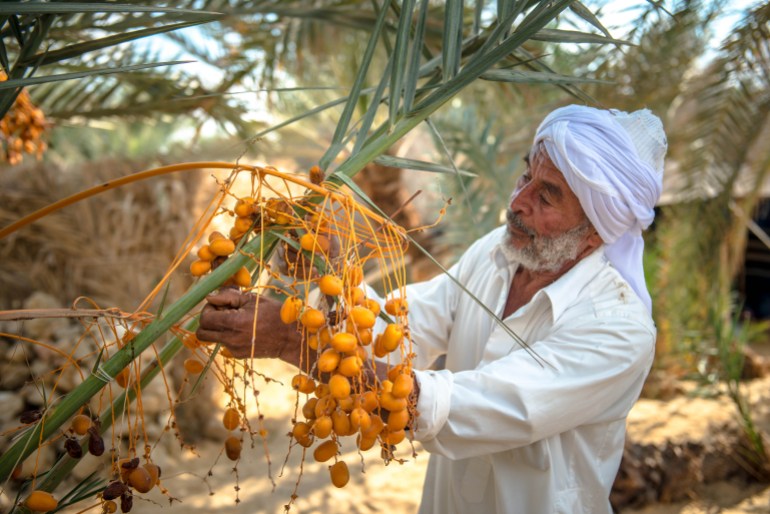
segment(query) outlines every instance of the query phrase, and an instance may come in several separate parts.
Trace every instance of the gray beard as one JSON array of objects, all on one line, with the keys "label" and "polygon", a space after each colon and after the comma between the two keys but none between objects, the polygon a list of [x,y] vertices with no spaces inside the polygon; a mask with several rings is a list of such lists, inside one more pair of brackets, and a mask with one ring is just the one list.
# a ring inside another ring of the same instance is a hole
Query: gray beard
[{"label": "gray beard", "polygon": [[576,259],[580,250],[581,245],[591,228],[590,222],[586,222],[557,236],[549,237],[536,235],[534,231],[525,226],[519,216],[509,210],[506,215],[508,226],[512,225],[516,228],[527,233],[531,242],[522,248],[515,247],[511,239],[510,229],[507,228],[502,247],[503,253],[507,260],[512,263],[518,263],[526,269],[535,272],[556,272],[565,264]]}]

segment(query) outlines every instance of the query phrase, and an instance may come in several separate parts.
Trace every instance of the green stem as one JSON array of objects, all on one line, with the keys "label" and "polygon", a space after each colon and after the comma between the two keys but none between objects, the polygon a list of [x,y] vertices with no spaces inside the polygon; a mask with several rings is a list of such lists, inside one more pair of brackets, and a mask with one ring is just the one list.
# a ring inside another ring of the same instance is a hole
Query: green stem
[{"label": "green stem", "polygon": [[[139,390],[144,389],[183,347],[182,341],[179,337],[175,337],[159,352],[157,357],[143,372],[139,382]],[[63,479],[66,478],[79,461],[79,459],[74,459],[65,454],[51,469],[40,483],[36,489],[53,492]],[[115,412],[123,412],[128,404],[136,400],[136,388],[131,387],[120,394],[100,415],[99,422],[102,435],[113,424]],[[198,320],[194,319],[187,323],[184,328],[190,331],[197,330]],[[86,436],[80,441],[81,447],[87,448],[90,436]]]},{"label": "green stem", "polygon": [[[157,318],[112,357],[101,365],[102,373],[113,378],[161,336],[172,327],[210,293],[217,288],[250,260],[252,255],[259,255],[260,260],[264,258],[265,253],[271,251],[277,239],[273,233],[267,233],[260,237],[256,237],[209,275],[202,279],[168,309],[163,317]],[[38,423],[12,445],[0,458],[0,482],[6,481],[15,467],[37,449],[39,441],[45,440],[58,431],[64,423],[105,386],[104,379],[92,374],[61,401],[59,405],[49,410]]]},{"label": "green stem", "polygon": [[[359,152],[345,160],[334,172],[352,177],[366,165],[384,152],[436,110],[440,105],[436,105],[433,109],[421,111],[420,115],[403,119],[393,127],[393,130],[389,132],[380,129],[368,143],[364,144]],[[329,178],[335,182],[333,175]]]}]

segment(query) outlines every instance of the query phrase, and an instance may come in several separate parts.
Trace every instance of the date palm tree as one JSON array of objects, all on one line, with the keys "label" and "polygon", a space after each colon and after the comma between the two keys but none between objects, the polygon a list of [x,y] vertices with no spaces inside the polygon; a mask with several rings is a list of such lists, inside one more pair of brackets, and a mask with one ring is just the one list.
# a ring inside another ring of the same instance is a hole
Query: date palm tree
[{"label": "date palm tree", "polygon": [[[269,85],[281,78],[272,64],[290,55],[298,70],[304,63],[300,47],[291,44],[292,37],[322,39],[331,31],[347,27],[357,30],[343,35],[362,42],[350,81],[344,84],[344,91],[335,98],[272,127],[248,134],[255,139],[297,120],[337,108],[336,125],[317,161],[330,182],[350,187],[368,202],[368,198],[351,178],[372,161],[398,167],[462,175],[448,154],[444,165],[383,155],[416,127],[425,126],[436,135],[432,118],[454,99],[485,82],[509,88],[517,84],[555,84],[584,100],[590,99],[575,86],[583,80],[566,71],[556,72],[526,46],[533,41],[561,42],[622,43],[610,37],[594,12],[576,0],[518,0],[480,1],[467,5],[460,0],[433,3],[428,0],[357,2],[341,0],[318,2],[285,1],[243,2],[208,2],[205,9],[224,15],[216,22],[232,29],[224,43],[247,41],[252,51],[236,52],[209,60],[214,66],[227,65],[220,83],[210,95],[195,87],[191,76],[186,87],[172,76],[122,75],[121,81],[108,86],[80,82],[80,90],[70,83],[68,93],[53,84],[57,73],[43,74],[57,45],[43,45],[58,23],[82,23],[86,35],[88,23],[104,22],[146,27],[152,19],[113,3],[82,4],[63,2],[5,3],[20,11],[5,11],[7,24],[21,24],[29,38],[21,38],[24,57],[4,64],[9,72],[8,89],[32,85],[36,80],[49,85],[44,103],[51,101],[51,111],[70,116],[77,112],[98,116],[128,114],[136,106],[156,112],[169,112],[180,105],[205,109],[219,120],[237,124],[238,110],[231,106],[219,113],[205,102],[221,101],[234,84],[242,83],[246,77],[260,77],[253,84]],[[105,386],[103,375],[114,377],[192,310],[200,301],[256,255],[262,263],[282,234],[270,232],[245,243],[242,249],[191,288],[182,298],[170,305],[119,351],[99,365],[99,369],[46,413],[43,423],[33,423],[0,458],[0,483],[8,479],[16,464],[32,453],[40,441],[54,437],[69,418]],[[52,490],[77,462],[65,455],[38,483],[40,489]],[[158,362],[164,364],[180,350],[182,342],[175,337],[158,352]],[[114,50],[114,60],[127,56],[147,60],[147,52]],[[586,29],[563,31],[555,23],[567,17]],[[157,376],[160,365],[149,365],[141,380],[143,385]],[[71,497],[80,499],[94,493],[100,485],[92,483]],[[56,63],[83,65],[78,52],[69,62],[62,53]],[[183,12],[163,10],[169,16],[187,16],[197,3],[191,2]],[[108,408],[102,416],[102,429],[109,427],[111,408],[120,412],[122,406]],[[202,45],[196,56],[208,58],[208,49]],[[76,53],[81,43],[69,43],[69,52]],[[200,31],[214,30],[209,23],[200,27]],[[131,401],[128,393],[114,402]],[[189,53],[193,41],[183,43]],[[91,70],[80,77],[94,78]]]}]

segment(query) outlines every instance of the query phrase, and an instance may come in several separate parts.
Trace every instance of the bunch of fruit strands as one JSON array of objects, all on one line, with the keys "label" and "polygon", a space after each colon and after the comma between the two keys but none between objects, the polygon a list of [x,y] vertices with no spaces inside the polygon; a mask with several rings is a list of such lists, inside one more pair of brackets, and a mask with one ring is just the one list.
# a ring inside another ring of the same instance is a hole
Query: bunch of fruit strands
[{"label": "bunch of fruit strands", "polygon": [[[161,468],[149,461],[149,451],[146,456],[146,461],[144,465],[140,465],[140,459],[136,458],[131,459],[125,458],[113,462],[112,471],[118,478],[109,483],[99,496],[102,512],[107,513],[115,513],[118,509],[118,503],[114,500],[119,500],[121,512],[127,513],[132,509],[134,492],[147,493],[154,487],[160,485]],[[81,444],[76,437],[88,435],[87,451],[97,457],[103,455],[105,451],[104,442],[100,434],[98,419],[94,420],[89,415],[79,414],[72,418],[65,442],[65,448],[68,455],[74,459],[81,459],[84,454]],[[31,511],[40,512],[47,512],[57,509],[59,501],[51,493],[41,490],[33,490],[24,501],[23,505]]]},{"label": "bunch of fruit strands", "polygon": [[[111,480],[105,488],[98,496],[103,513],[113,513],[120,509],[124,514],[132,510],[134,494],[147,493],[157,486],[163,494],[168,494],[167,490],[160,485],[161,468],[152,462],[151,452],[153,445],[146,430],[142,400],[142,388],[139,383],[142,372],[142,361],[137,360],[115,377],[115,382],[121,387],[133,393],[136,397],[137,405],[132,419],[128,405],[126,405],[127,434],[122,435],[128,442],[128,457],[119,458],[120,452],[112,451]],[[130,329],[118,341],[118,347],[121,348],[134,338],[137,332]],[[138,440],[144,441],[142,459],[136,457]],[[173,419],[173,402],[169,396],[169,407]],[[113,450],[117,447],[115,433],[113,431]],[[77,416],[73,421],[73,428],[78,420]],[[186,361],[183,368],[188,369],[189,365]],[[173,331],[183,335],[181,329]],[[182,441],[178,431],[175,435]],[[80,417],[80,423],[86,423]]]},{"label": "bunch of fruit strands", "polygon": [[[147,492],[159,483],[160,468],[152,462],[150,453],[152,445],[144,428],[141,397],[142,391],[138,380],[142,372],[141,362],[135,361],[115,376],[115,384],[131,392],[137,397],[137,407],[133,421],[129,411],[123,413],[128,423],[128,433],[113,437],[113,458],[111,482],[99,496],[103,512],[115,512],[118,508],[117,500],[123,513],[132,510],[134,494]],[[220,354],[226,359],[225,365],[215,362],[212,371],[233,399],[232,403],[238,408],[229,408],[222,421],[229,431],[243,425],[244,430],[250,430],[244,404],[234,391],[232,377],[241,374],[247,368],[223,350]],[[216,232],[210,235],[210,243],[198,251],[199,257],[208,259],[205,272],[211,271],[220,265],[234,252],[236,245],[246,234],[250,226],[237,232],[233,230],[228,238]],[[183,368],[188,376],[198,376],[208,369],[213,351],[197,339],[193,333],[178,326],[170,329],[193,354],[183,362]],[[125,325],[125,334],[112,343],[102,341],[102,349],[109,352],[112,347],[123,348],[152,318],[151,316],[133,316],[133,326]],[[58,502],[52,494],[41,490],[33,490],[23,504],[31,509],[29,503],[41,512],[56,509]],[[245,265],[223,285],[232,285],[247,289],[251,287],[251,276]],[[242,443],[241,437],[229,436],[225,444],[225,454],[232,460],[239,459]],[[71,458],[79,459],[83,454],[80,444],[73,437],[67,437],[65,447]],[[132,457],[118,458],[119,452],[115,450],[115,441],[123,438],[129,442],[128,454]],[[81,430],[87,416],[79,415],[72,419],[73,430]],[[137,440],[144,440],[144,465],[138,457],[136,444]],[[93,433],[88,443],[89,448],[102,441],[97,431]],[[273,169],[267,170],[250,169],[252,176],[266,170],[268,174],[283,175]],[[195,276],[200,276],[200,262],[191,266],[191,273]],[[173,401],[169,395],[169,407],[173,421]],[[261,428],[255,432],[264,438],[267,432]],[[236,225],[242,227],[242,216],[236,218]],[[225,188],[221,193],[226,197],[229,191]],[[183,383],[176,396],[181,394]],[[148,299],[142,305],[150,304]],[[176,435],[181,440],[179,433],[175,430]]]},{"label": "bunch of fruit strands", "polygon": [[[112,475],[110,484],[97,496],[103,512],[129,512],[132,508],[134,494],[148,492],[155,486],[160,486],[160,468],[152,462],[150,453],[154,444],[146,432],[142,404],[142,388],[139,383],[143,365],[139,359],[132,362],[114,377],[114,383],[136,398],[137,406],[132,415],[128,403],[122,413],[113,413],[113,417],[120,416],[127,423],[127,433],[112,432]],[[94,455],[104,454],[104,442],[98,429],[98,422],[83,414],[78,414],[71,421],[70,435],[65,435],[65,450],[72,459],[80,459],[84,454],[82,444],[73,436],[88,434],[88,451]],[[153,319],[149,313],[137,312],[111,325],[107,331],[116,336],[111,342],[103,333],[103,327],[96,331],[103,338],[98,344],[106,359],[114,348],[122,349]],[[197,339],[194,333],[182,328],[181,324],[171,328],[171,332],[178,336],[183,346],[192,351],[193,355],[184,361],[183,368],[188,376],[198,376],[208,369],[213,352]],[[33,475],[32,490],[21,504],[37,512],[47,512],[57,508],[59,503],[52,493],[34,488],[36,470]],[[235,396],[232,386],[232,376],[238,374],[239,363],[223,350],[221,355],[231,362],[228,370],[216,362],[213,370],[218,380],[224,384],[231,395]],[[219,241],[214,244],[216,264],[211,269],[223,263],[235,248],[235,242],[219,234],[210,239]],[[251,276],[244,266],[226,284],[248,288],[251,284]],[[240,453],[241,438],[230,437],[226,443],[226,454],[230,458],[236,461]],[[176,436],[185,448],[174,419],[174,403],[169,390],[168,407],[171,412],[169,427],[173,427]],[[128,441],[128,458],[120,458],[121,451],[117,449],[120,440]],[[138,457],[137,442],[144,440],[143,465]],[[102,392],[99,401],[100,409],[105,391],[112,402],[112,384]],[[148,305],[156,289],[141,305]],[[180,395],[185,384],[181,384],[176,397]],[[244,402],[238,401],[240,408],[245,412]],[[261,429],[256,432],[263,437],[267,434]],[[168,381],[164,374],[164,381],[168,392]],[[160,487],[163,494],[168,494],[167,489]],[[244,418],[244,424],[248,430],[248,421]],[[90,426],[83,432],[87,420]],[[223,190],[223,196],[227,197],[227,190]],[[77,362],[72,362],[73,366],[79,367]],[[116,337],[121,330],[124,335]],[[233,409],[238,419],[238,411]]]},{"label": "bunch of fruit strands", "polygon": [[[396,270],[384,279],[384,290],[400,290],[405,282],[403,230],[357,203],[351,194],[319,181],[309,182],[269,167],[243,167],[237,168],[221,189],[223,199],[228,196],[236,175],[247,172],[252,179],[252,194],[238,198],[231,210],[218,201],[219,215],[233,218],[228,236],[214,231],[197,251],[198,258],[190,267],[191,274],[200,278],[216,269],[247,242],[277,228],[285,232],[305,258],[290,264],[294,274],[288,278],[271,273],[281,284],[255,287],[250,265],[237,269],[224,285],[261,294],[270,289],[295,292],[284,304],[282,317],[303,333],[306,351],[302,372],[291,382],[298,395],[307,395],[302,409],[306,421],[294,421],[291,440],[305,448],[319,443],[313,454],[319,462],[336,461],[328,467],[333,485],[343,487],[350,478],[346,463],[338,458],[342,438],[354,438],[359,451],[366,451],[380,441],[385,459],[391,459],[396,445],[405,439],[404,429],[415,406],[408,404],[411,390],[411,342],[408,337],[406,300],[392,299],[383,307],[394,319],[380,334],[373,335],[374,323],[382,308],[362,288],[364,263],[374,259],[382,269]],[[152,441],[145,428],[140,379],[144,373],[142,359],[134,359],[113,381],[137,400],[132,413],[127,402],[121,413],[113,412],[111,480],[97,498],[103,512],[131,511],[135,494],[147,492],[157,486],[165,495],[169,492],[160,485],[160,468],[151,461]],[[199,380],[211,373],[231,398],[222,423],[229,431],[241,430],[241,436],[229,435],[223,449],[229,460],[239,460],[244,435],[261,437],[270,464],[255,382],[257,376],[270,380],[252,367],[249,359],[236,359],[223,347],[214,360],[218,347],[198,340],[184,320],[169,329],[192,354],[183,362],[184,375]],[[97,331],[102,339],[97,352],[107,359],[115,348],[121,349],[154,320],[150,313],[142,311],[162,288],[163,280],[136,311],[111,322],[108,334]],[[65,442],[66,453],[78,460],[86,446],[93,455],[105,453],[97,419],[82,414],[82,409],[72,419]],[[402,364],[391,367],[387,381],[366,381],[364,370],[367,360],[392,356]],[[32,490],[22,503],[31,510],[46,512],[58,508],[58,500],[48,491],[35,489],[33,479]],[[288,190],[278,192],[264,180],[271,176],[311,191],[295,198]],[[168,424],[184,447],[174,416],[174,403],[162,365],[158,365],[168,393],[170,415]],[[260,426],[252,431],[244,398],[254,398]],[[307,294],[311,285],[323,291],[325,305],[310,306]],[[99,409],[114,398],[110,381],[100,394]],[[196,240],[213,220],[209,218],[199,224],[190,241]],[[190,251],[191,245],[176,257],[164,280]],[[256,270],[270,269],[254,255],[248,254]],[[127,423],[126,433],[113,427],[117,415]],[[122,457],[118,448],[120,440],[128,441],[127,457]],[[331,254],[332,240],[340,241],[340,255]],[[236,389],[236,377],[246,378],[242,392]],[[83,435],[84,429],[88,443],[78,442],[73,435]],[[325,380],[311,378],[320,371]],[[140,441],[144,442],[143,452],[137,450]],[[324,269],[320,277],[315,268]],[[246,383],[255,391],[250,395]]]},{"label": "bunch of fruit strands", "polygon": [[[305,421],[296,421],[291,434],[298,445],[308,447],[318,440],[324,441],[312,452],[316,461],[325,462],[334,458],[336,462],[330,468],[332,483],[339,488],[347,483],[348,473],[345,462],[337,459],[342,438],[353,436],[360,451],[370,450],[379,440],[385,459],[391,459],[395,445],[405,440],[405,430],[410,418],[408,398],[411,392],[411,343],[407,337],[407,302],[402,299],[389,300],[384,309],[397,319],[376,336],[373,331],[382,307],[373,299],[367,297],[362,285],[364,263],[375,258],[383,269],[393,268],[395,285],[401,287],[404,282],[403,260],[404,244],[403,234],[390,224],[375,225],[370,218],[342,204],[345,216],[328,216],[327,212],[337,212],[334,208],[316,211],[309,219],[313,224],[299,240],[301,248],[326,264],[326,273],[313,280],[299,269],[294,279],[315,282],[322,296],[321,306],[312,306],[306,298],[290,297],[284,303],[281,313],[282,321],[288,324],[297,322],[306,342],[305,370],[295,377],[292,384],[299,394],[307,395],[301,410]],[[377,358],[384,358],[397,350],[400,364],[390,369],[388,381],[379,382],[366,373],[365,364]],[[341,242],[340,256],[330,262],[325,251],[326,240],[336,236]],[[394,395],[393,380],[400,384]],[[394,284],[387,283],[385,289],[394,290]],[[312,378],[323,377],[319,384]]]},{"label": "bunch of fruit strands", "polygon": [[[114,499],[120,498],[122,512],[130,512],[132,504],[132,491],[146,493],[159,483],[160,468],[150,461],[150,447],[146,433],[139,425],[144,424],[140,408],[137,413],[137,421],[133,424],[128,420],[132,453],[134,448],[135,434],[142,431],[145,439],[145,465],[139,466],[139,459],[131,459],[130,470],[122,469],[130,459],[117,460],[116,441],[122,438],[113,431],[112,442],[112,467],[115,474],[121,474],[121,493],[111,498],[107,489],[99,498],[103,512],[116,512],[118,507]],[[76,461],[84,457],[86,452],[96,457],[100,457],[105,454],[105,443],[102,437],[101,422],[99,418],[83,414],[82,410],[70,420],[68,429],[62,433],[64,450],[68,457]],[[37,512],[48,512],[59,507],[59,502],[53,494],[45,490],[35,488],[38,475],[37,465],[32,473],[31,491],[21,504],[28,509]],[[142,394],[135,376],[140,376],[141,363],[130,366],[115,376],[115,382],[119,387],[138,395]],[[108,324],[113,335],[118,333],[117,327],[125,327],[125,335],[110,342],[103,339],[98,341],[101,351],[108,355],[116,345],[118,349],[125,346],[135,335],[125,321]],[[23,415],[20,420],[25,425],[41,421],[42,412],[34,411]],[[68,366],[74,366],[79,372],[82,359],[93,356],[86,354],[75,360],[68,356],[68,364],[55,372],[62,373]],[[107,394],[112,402],[112,391],[111,386],[103,391],[98,401],[100,408],[104,400],[103,396]],[[21,479],[22,463],[13,470],[12,478]],[[143,313],[133,317],[135,325],[144,324]],[[76,350],[85,339],[85,336],[75,346]],[[100,333],[102,329],[93,331]]]},{"label": "bunch of fruit strands", "polygon": [[[263,196],[264,183],[260,182],[252,195],[239,198],[228,214],[234,218],[228,237],[219,232],[212,232],[197,252],[198,258],[189,269],[195,277],[207,274],[236,249],[241,240],[276,225],[286,229],[286,255],[296,254],[298,258],[286,262],[290,276],[272,275],[280,284],[279,290],[293,292],[283,303],[280,315],[283,322],[295,326],[302,333],[305,351],[300,373],[292,379],[292,386],[303,399],[301,409],[304,421],[295,417],[291,432],[293,443],[307,449],[318,443],[312,454],[317,462],[335,461],[329,467],[332,484],[341,488],[348,482],[349,474],[346,463],[338,458],[342,439],[351,438],[360,452],[370,450],[379,442],[384,460],[392,459],[396,446],[406,439],[406,429],[414,409],[410,397],[414,385],[410,366],[412,351],[407,319],[408,305],[402,294],[389,300],[382,306],[367,295],[363,286],[364,265],[371,260],[390,273],[383,273],[385,290],[403,290],[406,277],[404,255],[406,244],[403,230],[361,206],[350,194],[327,183],[308,183],[309,194],[295,198],[285,194],[267,198]],[[367,377],[366,369],[375,359],[398,362],[389,369],[388,379],[380,381]],[[234,431],[246,418],[231,405],[223,418],[224,427]],[[252,280],[247,268],[243,268],[228,281],[229,285],[249,290]],[[231,435],[225,443],[225,453],[233,461],[240,457],[241,439]],[[383,309],[392,317],[383,329],[375,334],[375,324]],[[317,287],[321,294],[317,305],[310,304],[310,287]],[[258,294],[276,287],[255,288]],[[339,255],[334,253],[335,240],[339,242]]]}]

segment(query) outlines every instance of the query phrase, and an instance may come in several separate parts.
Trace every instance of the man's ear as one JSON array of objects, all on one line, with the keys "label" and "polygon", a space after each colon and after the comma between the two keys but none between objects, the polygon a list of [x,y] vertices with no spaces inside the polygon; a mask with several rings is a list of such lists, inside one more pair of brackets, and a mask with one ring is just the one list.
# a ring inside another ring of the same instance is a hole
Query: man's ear
[{"label": "man's ear", "polygon": [[588,236],[587,241],[588,245],[593,249],[597,248],[603,244],[604,244],[604,241],[595,229],[593,229],[592,233]]}]

